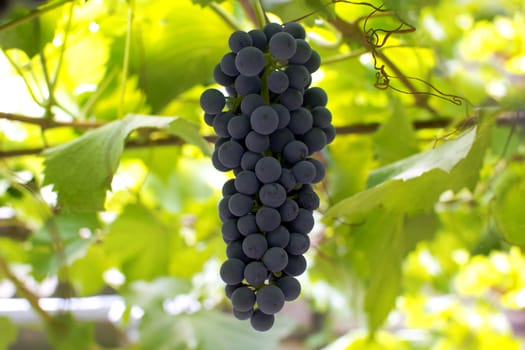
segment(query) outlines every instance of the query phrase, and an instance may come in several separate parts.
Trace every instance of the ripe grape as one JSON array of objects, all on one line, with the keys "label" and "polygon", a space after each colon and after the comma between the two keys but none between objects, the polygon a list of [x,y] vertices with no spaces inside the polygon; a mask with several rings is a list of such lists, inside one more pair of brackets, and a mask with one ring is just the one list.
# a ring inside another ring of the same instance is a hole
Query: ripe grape
[{"label": "ripe grape", "polygon": [[253,76],[239,75],[235,80],[234,84],[234,88],[235,88],[238,95],[245,96],[250,94],[254,94],[259,92],[261,87],[261,81],[259,77]]},{"label": "ripe grape", "polygon": [[255,173],[258,179],[263,183],[269,183],[277,181],[281,175],[282,169],[281,165],[277,159],[272,157],[267,156],[262,158],[256,163],[255,168]]},{"label": "ripe grape", "polygon": [[269,42],[269,50],[271,54],[275,57],[280,60],[286,60],[292,57],[295,53],[297,45],[294,38],[291,34],[284,32],[279,32],[272,36]]},{"label": "ripe grape", "polygon": [[254,131],[262,135],[269,135],[277,129],[279,122],[279,117],[277,113],[274,109],[269,106],[260,106],[255,109],[252,113],[250,117],[250,123]]},{"label": "ripe grape", "polygon": [[296,22],[290,22],[283,25],[283,31],[288,33],[292,35],[294,38],[299,39],[305,39],[306,35],[305,29],[298,23]]},{"label": "ripe grape", "polygon": [[255,330],[263,332],[268,330],[271,329],[274,323],[275,317],[272,313],[272,315],[264,314],[261,310],[257,309],[253,313],[250,318],[250,321],[251,325]]},{"label": "ripe grape", "polygon": [[243,31],[234,31],[230,36],[228,42],[229,46],[232,51],[236,53],[240,50],[245,47],[247,47],[252,45],[252,40],[251,36],[247,33]]},{"label": "ripe grape", "polygon": [[281,218],[282,222],[289,222],[295,219],[297,216],[299,212],[299,207],[298,202],[292,199],[288,198],[287,198],[282,206],[278,208]]},{"label": "ripe grape", "polygon": [[261,187],[259,191],[259,199],[263,205],[273,208],[276,208],[280,206],[286,201],[287,195],[285,188],[281,185],[277,183],[269,183],[271,184],[266,184]]},{"label": "ripe grape", "polygon": [[236,77],[239,73],[238,69],[237,69],[235,64],[236,54],[232,52],[229,52],[223,56],[220,62],[220,65],[222,72],[231,77]]},{"label": "ripe grape", "polygon": [[246,135],[245,142],[246,148],[250,151],[254,152],[255,153],[262,153],[267,149],[269,148],[270,142],[269,136],[260,134],[255,131],[251,131]]},{"label": "ripe grape", "polygon": [[301,287],[299,281],[295,277],[291,276],[285,276],[280,278],[276,281],[276,285],[280,288],[284,295],[286,301],[291,301],[295,300],[299,296],[301,291]]},{"label": "ripe grape", "polygon": [[227,167],[232,169],[238,167],[240,163],[241,158],[244,152],[244,147],[237,142],[232,140],[228,141],[221,145],[218,151],[218,157],[222,164],[223,164]]},{"label": "ripe grape", "polygon": [[284,305],[285,300],[284,295],[280,288],[274,285],[266,285],[257,291],[256,299],[257,305],[259,310],[265,314],[272,315],[276,313],[281,310]]},{"label": "ripe grape", "polygon": [[[270,247],[265,253],[262,258],[263,263],[267,267],[269,271],[273,272],[277,272],[281,271],[285,268],[288,263],[288,256],[287,251],[280,247]],[[296,247],[297,243],[294,243],[294,248]],[[289,236],[291,237],[293,234]]]},{"label": "ripe grape", "polygon": [[253,205],[253,200],[250,196],[239,193],[236,193],[229,198],[228,205],[229,210],[232,214],[238,217],[244,216],[250,212]]},{"label": "ripe grape", "polygon": [[285,226],[280,226],[274,230],[267,233],[266,237],[268,244],[269,247],[279,247],[283,248],[287,246],[289,242],[290,234],[288,230]]},{"label": "ripe grape", "polygon": [[293,166],[292,171],[293,174],[298,183],[305,184],[311,183],[316,176],[316,169],[314,165],[306,160],[303,160],[298,162]]},{"label": "ripe grape", "polygon": [[250,46],[240,49],[235,58],[235,65],[240,74],[248,76],[255,76],[259,74],[264,68],[265,64],[265,60],[263,52],[259,49],[255,47]]},{"label": "ripe grape", "polygon": [[309,249],[310,245],[310,241],[309,237],[304,234],[295,233],[291,233],[290,235],[290,239],[288,244],[286,247],[286,251],[289,253],[293,255],[299,255],[303,254]]},{"label": "ripe grape", "polygon": [[239,231],[242,235],[246,236],[250,234],[255,233],[259,230],[258,229],[255,218],[255,215],[251,214],[246,214],[248,215],[241,216],[237,221],[237,227]]},{"label": "ripe grape", "polygon": [[256,300],[256,297],[254,291],[246,286],[243,286],[238,288],[232,293],[231,298],[233,308],[239,311],[244,312],[252,310]]},{"label": "ripe grape", "polygon": [[263,284],[268,276],[269,272],[266,266],[262,262],[258,261],[253,261],[246,265],[244,272],[244,277],[249,284],[253,286],[258,286]]},{"label": "ripe grape", "polygon": [[267,250],[267,243],[266,239],[264,235],[258,233],[254,233],[249,235],[244,238],[242,246],[243,251],[249,258],[256,259],[260,259]]},{"label": "ripe grape", "polygon": [[221,265],[220,272],[220,276],[223,281],[227,284],[233,285],[241,283],[244,277],[244,273],[245,263],[238,259],[228,259]]},{"label": "ripe grape", "polygon": [[224,95],[220,91],[216,89],[206,89],[200,97],[200,103],[201,107],[206,113],[213,114],[217,114],[222,111],[226,103]]},{"label": "ripe grape", "polygon": [[257,178],[254,172],[248,170],[244,170],[238,173],[234,181],[235,189],[239,192],[243,194],[249,195],[253,195],[259,191],[260,183]]},{"label": "ripe grape", "polygon": [[290,82],[288,76],[285,72],[281,71],[273,71],[268,77],[268,82],[267,80],[269,90],[274,93],[279,94],[285,91],[289,86]]},{"label": "ripe grape", "polygon": [[276,209],[268,207],[262,207],[257,210],[255,217],[257,225],[260,230],[266,232],[274,230],[280,225],[281,220],[279,212]]},{"label": "ripe grape", "polygon": [[306,158],[308,154],[308,147],[301,141],[295,140],[288,143],[283,149],[283,155],[286,161],[292,164],[294,164]]},{"label": "ripe grape", "polygon": [[267,45],[267,39],[266,35],[263,30],[255,29],[251,30],[247,33],[251,36],[253,46],[256,47],[261,50],[265,50]]}]

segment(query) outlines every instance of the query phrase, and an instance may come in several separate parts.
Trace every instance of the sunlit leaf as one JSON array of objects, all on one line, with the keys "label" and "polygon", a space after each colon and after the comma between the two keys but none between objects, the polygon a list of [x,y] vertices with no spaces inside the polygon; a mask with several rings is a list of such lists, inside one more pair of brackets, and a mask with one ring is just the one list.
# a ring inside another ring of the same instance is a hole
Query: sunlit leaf
[{"label": "sunlit leaf", "polygon": [[0,334],[2,335],[0,338],[0,350],[8,350],[9,346],[15,341],[17,335],[17,331],[16,327],[8,318],[4,317],[0,317]]}]

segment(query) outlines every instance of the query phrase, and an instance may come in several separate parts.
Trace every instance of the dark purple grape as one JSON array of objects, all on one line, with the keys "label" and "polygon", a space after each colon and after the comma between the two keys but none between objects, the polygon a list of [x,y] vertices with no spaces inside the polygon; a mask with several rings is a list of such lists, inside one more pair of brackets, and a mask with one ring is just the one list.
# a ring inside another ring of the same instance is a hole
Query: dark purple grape
[{"label": "dark purple grape", "polygon": [[307,234],[313,229],[315,223],[314,218],[312,212],[300,207],[298,215],[294,220],[287,224],[289,230],[296,233]]},{"label": "dark purple grape", "polygon": [[304,29],[302,25],[296,22],[290,22],[283,25],[283,31],[288,33],[292,35],[294,38],[299,39],[305,39],[306,35],[305,29]]},{"label": "dark purple grape", "polygon": [[274,272],[278,272],[283,270],[287,266],[288,262],[288,254],[283,248],[279,247],[270,247],[265,253],[262,258],[263,263],[267,267],[269,271]]},{"label": "dark purple grape", "polygon": [[245,47],[251,46],[253,42],[252,41],[251,36],[247,33],[243,31],[234,31],[230,36],[228,42],[228,44],[231,50],[236,53],[240,50]]},{"label": "dark purple grape", "polygon": [[268,315],[272,315],[280,311],[284,305],[285,300],[284,295],[280,288],[274,285],[265,285],[257,291],[256,300],[258,308],[260,311]]},{"label": "dark purple grape", "polygon": [[224,241],[231,242],[241,238],[242,237],[237,227],[237,219],[231,219],[227,221],[225,221],[222,225],[221,230]]},{"label": "dark purple grape", "polygon": [[259,259],[263,256],[267,249],[267,243],[266,239],[263,235],[258,233],[254,233],[249,235],[244,238],[242,246],[244,254],[250,258],[255,259]]},{"label": "dark purple grape", "polygon": [[255,168],[255,173],[258,179],[263,183],[270,183],[275,182],[281,177],[282,168],[278,160],[275,158],[267,156],[262,158],[256,163]]},{"label": "dark purple grape", "polygon": [[269,40],[276,34],[280,32],[282,32],[282,27],[280,24],[276,23],[269,23],[264,26],[263,31],[265,33],[267,40]]},{"label": "dark purple grape", "polygon": [[219,84],[223,86],[230,86],[234,83],[234,79],[232,76],[228,75],[222,71],[220,64],[217,64],[214,69],[213,74],[214,80]]},{"label": "dark purple grape", "polygon": [[219,136],[223,138],[227,138],[231,136],[228,131],[228,124],[230,120],[234,117],[233,113],[229,111],[225,112],[223,112],[216,115],[213,121],[213,126],[215,133]]},{"label": "dark purple grape", "polygon": [[237,192],[234,185],[234,179],[229,179],[223,184],[222,191],[222,196],[225,197],[231,195],[232,195]]},{"label": "dark purple grape", "polygon": [[303,95],[301,91],[293,88],[289,88],[281,94],[279,100],[281,104],[291,111],[298,109],[303,103]]},{"label": "dark purple grape", "polygon": [[244,277],[249,284],[253,286],[258,286],[264,284],[264,283],[268,276],[269,272],[266,266],[262,262],[258,261],[253,261],[246,265],[244,272]]},{"label": "dark purple grape", "polygon": [[258,133],[262,135],[269,135],[277,129],[279,122],[279,117],[277,113],[274,109],[269,106],[263,105],[265,106],[260,106],[255,109],[250,116],[250,123],[253,130]]},{"label": "dark purple grape", "polygon": [[290,120],[290,112],[284,105],[280,104],[272,104],[271,106],[277,113],[279,117],[278,129],[280,129],[285,128],[288,124]]},{"label": "dark purple grape", "polygon": [[259,93],[261,86],[261,81],[259,77],[253,76],[239,75],[235,80],[234,86],[239,96],[245,96],[251,94]]},{"label": "dark purple grape", "polygon": [[248,76],[255,76],[262,72],[265,66],[265,60],[264,53],[259,49],[255,47],[251,46],[242,48],[237,54],[235,61],[235,65],[240,74]]},{"label": "dark purple grape", "polygon": [[295,277],[291,276],[284,276],[276,280],[275,285],[280,288],[284,295],[286,301],[292,301],[298,298],[301,292],[301,286],[299,282]]},{"label": "dark purple grape", "polygon": [[286,247],[286,251],[290,254],[295,255],[299,255],[303,254],[309,249],[310,245],[310,240],[308,236],[304,234],[296,233],[291,233],[290,235],[290,239],[288,244]]},{"label": "dark purple grape", "polygon": [[311,183],[316,176],[316,169],[314,165],[310,162],[306,160],[303,160],[298,162],[293,166],[292,171],[293,174],[298,183],[305,184]]},{"label": "dark purple grape", "polygon": [[228,259],[221,265],[220,272],[220,277],[226,284],[233,285],[241,283],[244,277],[244,273],[245,263],[238,259]]},{"label": "dark purple grape", "polygon": [[272,92],[278,94],[282,93],[283,92],[287,89],[288,89],[290,82],[288,76],[285,72],[281,71],[273,71],[268,77],[267,83],[268,85],[268,89]]},{"label": "dark purple grape", "polygon": [[264,314],[261,310],[257,309],[253,313],[250,318],[250,323],[253,328],[258,331],[262,332],[267,331],[272,328],[272,327],[274,323],[275,317],[272,313],[272,315]]},{"label": "dark purple grape", "polygon": [[239,193],[236,193],[229,198],[228,205],[229,210],[232,214],[238,217],[244,216],[250,212],[253,205],[253,200],[250,196]]},{"label": "dark purple grape", "polygon": [[279,247],[283,248],[287,246],[289,242],[290,234],[287,228],[283,226],[279,226],[274,230],[267,233],[266,238],[268,243],[268,247]]},{"label": "dark purple grape", "polygon": [[227,75],[232,77],[236,77],[239,73],[238,69],[236,67],[235,62],[236,54],[232,52],[229,52],[223,56],[220,62],[220,66],[222,71]]},{"label": "dark purple grape", "polygon": [[316,169],[316,175],[312,181],[312,183],[317,183],[321,181],[325,176],[325,168],[323,164],[318,160],[313,158],[309,158],[308,161],[313,164]]},{"label": "dark purple grape", "polygon": [[259,193],[259,199],[261,203],[265,206],[269,207],[274,208],[280,207],[285,201],[287,197],[286,189],[281,185],[277,183],[268,183],[270,184],[265,184],[260,188]]},{"label": "dark purple grape", "polygon": [[299,207],[298,202],[290,198],[287,198],[285,202],[278,208],[281,218],[282,222],[289,222],[294,220],[297,216],[299,212]]},{"label": "dark purple grape", "polygon": [[231,212],[228,205],[230,197],[232,196],[224,196],[219,202],[218,208],[220,220],[225,223],[227,220],[235,218],[235,217]]},{"label": "dark purple grape", "polygon": [[330,111],[325,107],[321,106],[317,106],[319,107],[314,107],[311,111],[313,118],[313,124],[315,127],[322,128],[330,127],[332,119],[332,115]]},{"label": "dark purple grape", "polygon": [[235,189],[239,192],[243,194],[249,195],[253,195],[259,191],[261,185],[253,171],[244,170],[237,174],[234,181]]},{"label": "dark purple grape", "polygon": [[283,155],[285,160],[290,163],[294,164],[306,158],[308,154],[308,148],[305,143],[300,141],[296,140],[287,144],[283,149]]},{"label": "dark purple grape", "polygon": [[327,144],[330,144],[334,139],[336,135],[336,131],[333,125],[329,125],[328,127],[321,129],[325,132],[327,139]]},{"label": "dark purple grape", "polygon": [[250,130],[250,125],[249,118],[244,115],[235,115],[228,121],[227,128],[228,133],[232,138],[237,139],[244,139]]},{"label": "dark purple grape", "polygon": [[235,168],[240,166],[240,161],[243,154],[244,150],[243,146],[237,142],[232,140],[233,141],[228,141],[221,145],[218,151],[218,158],[222,164],[231,169]]},{"label": "dark purple grape", "polygon": [[267,207],[262,207],[257,210],[255,217],[257,225],[260,230],[264,232],[274,231],[280,224],[281,222],[280,214],[276,209]]},{"label": "dark purple grape", "polygon": [[326,106],[328,99],[326,92],[321,88],[319,87],[311,87],[305,91],[303,99],[303,105],[312,108],[312,109],[316,107],[322,106],[322,107]]},{"label": "dark purple grape", "polygon": [[242,240],[235,240],[227,244],[226,252],[226,256],[229,258],[233,258],[238,259],[246,263],[250,260],[244,253],[242,249]]},{"label": "dark purple grape", "polygon": [[239,218],[237,222],[237,227],[239,231],[242,235],[246,236],[250,234],[258,232],[258,229],[255,218],[255,215],[251,214],[249,214],[239,217]]},{"label": "dark purple grape", "polygon": [[297,184],[297,182],[291,170],[287,168],[282,168],[282,173],[278,181],[286,190],[288,192],[292,191]]},{"label": "dark purple grape", "polygon": [[236,319],[241,320],[246,320],[250,319],[254,312],[254,310],[253,308],[247,311],[241,311],[234,309],[232,311],[233,314]]},{"label": "dark purple grape", "polygon": [[305,67],[309,70],[310,73],[313,73],[319,69],[321,62],[321,60],[319,54],[314,50],[312,50],[311,53],[310,58],[304,63]]},{"label": "dark purple grape", "polygon": [[320,203],[319,197],[318,196],[312,189],[305,186],[302,186],[306,188],[301,188],[298,193],[297,203],[300,207],[311,211],[315,210],[319,207]]},{"label": "dark purple grape", "polygon": [[267,38],[265,33],[261,30],[257,29],[253,29],[248,32],[252,40],[252,45],[263,51],[266,49],[267,43]]},{"label": "dark purple grape", "polygon": [[295,39],[291,34],[284,32],[279,32],[272,36],[269,41],[269,50],[271,54],[275,57],[280,60],[286,60],[290,58],[295,54],[297,46]]},{"label": "dark purple grape", "polygon": [[252,310],[255,304],[256,298],[254,291],[246,286],[243,286],[238,288],[232,293],[231,298],[232,305],[234,309],[242,312],[246,312]]},{"label": "dark purple grape", "polygon": [[212,163],[215,168],[216,169],[223,172],[229,171],[230,169],[220,162],[218,155],[218,151],[217,149],[213,151],[211,159],[212,161]]},{"label": "dark purple grape", "polygon": [[301,107],[295,110],[290,113],[290,121],[287,127],[296,135],[303,135],[308,132],[312,128],[313,122],[313,118],[311,112],[305,108]]},{"label": "dark purple grape", "polygon": [[298,276],[300,275],[306,270],[307,264],[306,260],[303,255],[289,255],[288,259],[288,263],[284,270],[283,270],[287,275],[294,276]]},{"label": "dark purple grape", "polygon": [[296,53],[290,58],[289,63],[294,64],[298,64],[302,65],[306,63],[310,59],[312,52],[312,50],[310,46],[305,40],[301,39],[296,39],[296,44],[297,46]]},{"label": "dark purple grape", "polygon": [[242,99],[241,103],[240,108],[243,114],[247,115],[251,115],[252,113],[257,107],[265,105],[265,101],[263,97],[261,95],[257,94],[249,94]]},{"label": "dark purple grape", "polygon": [[[287,128],[282,128],[284,129],[279,129],[270,135],[270,150],[275,153],[282,153],[284,146],[295,139],[294,134]],[[324,135],[323,131],[320,132]]]},{"label": "dark purple grape", "polygon": [[308,70],[304,66],[300,65],[290,65],[285,69],[285,73],[288,78],[290,87],[300,90],[306,87],[310,82],[310,74]]},{"label": "dark purple grape", "polygon": [[268,135],[262,135],[254,131],[250,131],[247,135],[245,139],[245,144],[247,149],[252,152],[257,153],[262,153],[268,149],[270,145],[270,140]]},{"label": "dark purple grape", "polygon": [[217,114],[221,112],[225,105],[226,101],[224,95],[219,90],[215,89],[207,89],[201,94],[200,99],[200,105],[203,110],[207,113],[212,114]]},{"label": "dark purple grape", "polygon": [[241,158],[241,168],[244,170],[254,170],[256,164],[258,160],[262,158],[262,154],[253,152],[250,151],[246,151]]},{"label": "dark purple grape", "polygon": [[302,138],[303,142],[308,146],[309,154],[313,154],[315,152],[322,150],[327,144],[327,138],[325,132],[319,128],[314,127],[304,134]]}]

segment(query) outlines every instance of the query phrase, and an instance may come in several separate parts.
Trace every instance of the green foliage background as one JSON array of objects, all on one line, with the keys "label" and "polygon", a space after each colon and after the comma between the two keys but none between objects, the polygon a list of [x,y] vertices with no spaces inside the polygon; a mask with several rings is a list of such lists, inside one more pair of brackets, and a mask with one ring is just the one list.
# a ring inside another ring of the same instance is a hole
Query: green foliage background
[{"label": "green foliage background", "polygon": [[[49,342],[57,349],[284,349],[292,343],[304,349],[522,349],[524,329],[513,329],[510,314],[524,317],[525,299],[525,162],[523,102],[525,87],[525,4],[521,1],[389,1],[366,4],[343,1],[241,1],[53,0],[32,9],[15,2],[0,18],[0,92],[0,281],[17,289],[16,296],[28,299],[43,322],[35,328],[45,331]],[[307,27],[309,43],[320,53],[323,63],[313,82],[327,91],[338,137],[318,158],[327,165],[327,179],[317,187],[323,202],[317,216],[301,300],[285,311],[272,331],[261,334],[230,316],[217,269],[225,256],[217,210],[221,184],[229,177],[214,170],[209,159],[212,129],[204,124],[198,102],[200,92],[212,84],[212,68],[228,50],[227,39],[232,30],[257,28],[261,8],[273,22],[299,21]],[[74,314],[51,315],[38,305],[38,298],[51,295],[64,298],[97,295],[108,291],[123,296],[127,306],[116,326],[123,338],[113,345],[100,344],[94,324],[75,320]],[[0,316],[0,349],[7,349],[15,340],[19,324]],[[136,337],[126,336],[137,307],[143,310]],[[181,297],[191,300],[187,309],[175,312],[165,304]],[[58,286],[46,292],[36,287],[45,282]],[[296,311],[310,315],[306,322]]]}]

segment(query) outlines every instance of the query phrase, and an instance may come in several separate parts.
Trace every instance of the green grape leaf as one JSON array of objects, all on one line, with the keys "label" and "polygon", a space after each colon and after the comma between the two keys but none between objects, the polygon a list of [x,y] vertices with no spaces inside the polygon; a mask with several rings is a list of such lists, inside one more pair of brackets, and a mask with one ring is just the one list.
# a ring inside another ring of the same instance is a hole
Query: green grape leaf
[{"label": "green grape leaf", "polygon": [[325,213],[325,218],[348,217],[365,213],[378,206],[398,211],[403,211],[410,214],[430,210],[441,194],[447,190],[457,190],[467,187],[473,187],[477,181],[484,153],[489,144],[491,131],[495,118],[495,112],[484,116],[481,120],[480,125],[471,129],[455,139],[445,142],[433,149],[412,156],[373,171],[370,175],[368,181],[369,189],[338,202]]},{"label": "green grape leaf", "polygon": [[128,281],[141,279],[150,280],[160,275],[166,275],[169,271],[170,256],[174,251],[175,236],[177,232],[174,228],[166,225],[148,209],[138,205],[128,205],[110,227],[105,242],[105,249],[108,255],[113,257]]},{"label": "green grape leaf", "polygon": [[[232,29],[226,22],[209,7],[193,4],[189,1],[143,1],[136,4],[136,12],[140,13],[135,22],[140,28],[140,44],[132,45],[130,53],[130,73],[138,76],[140,84],[144,91],[149,105],[154,113],[158,113],[177,96],[192,87],[199,84],[209,84],[213,82],[212,76],[213,68],[228,51],[227,41]],[[111,67],[120,71],[124,54],[126,35],[120,35],[112,46],[108,64]]]},{"label": "green grape leaf", "polygon": [[[27,20],[19,24],[7,28],[0,31],[0,47],[4,50],[15,48],[22,50],[31,58],[43,50],[46,44],[50,42],[54,36],[56,25],[62,12],[61,8],[58,8],[41,15],[33,20]],[[18,20],[30,14],[30,12],[26,9],[18,9],[12,14],[11,21]]]},{"label": "green grape leaf", "polygon": [[[34,275],[37,279],[42,279],[57,272],[62,262],[60,259],[65,258],[65,263],[70,264],[85,255],[86,251],[92,242],[92,237],[82,237],[81,230],[86,230],[91,233],[101,226],[95,212],[87,213],[63,212],[53,218],[48,220],[43,227],[32,236],[29,241],[31,245],[31,253],[28,258],[29,262],[32,266]],[[62,242],[63,254],[57,254],[57,249],[54,237]]]},{"label": "green grape leaf", "polygon": [[379,211],[375,220],[368,220],[366,225],[366,229],[376,236],[369,243],[368,258],[370,261],[370,275],[366,288],[363,308],[367,315],[368,321],[369,332],[374,333],[379,328],[386,318],[394,305],[401,285],[401,265],[404,253],[404,243],[405,237],[402,232],[403,216],[398,214]]},{"label": "green grape leaf", "polygon": [[0,342],[0,350],[8,350],[9,346],[16,340],[17,332],[16,326],[11,322],[9,318],[4,317],[0,317],[0,335],[1,333]]},{"label": "green grape leaf", "polygon": [[505,238],[509,243],[525,247],[525,217],[523,214],[523,198],[525,198],[525,165],[512,162],[505,170],[500,177],[495,190],[494,197],[491,203],[492,213],[496,223]]},{"label": "green grape leaf", "polygon": [[189,122],[180,118],[136,115],[131,115],[126,118],[109,123],[95,130],[86,133],[82,136],[68,143],[50,148],[44,152],[45,178],[43,182],[54,185],[54,189],[58,194],[58,203],[65,210],[84,212],[103,210],[106,193],[110,188],[113,176],[118,166],[124,147],[124,142],[130,133],[136,129],[148,127],[168,129],[169,132],[195,144],[202,149],[205,154],[209,154],[209,147],[206,143],[198,134],[198,129]]}]

